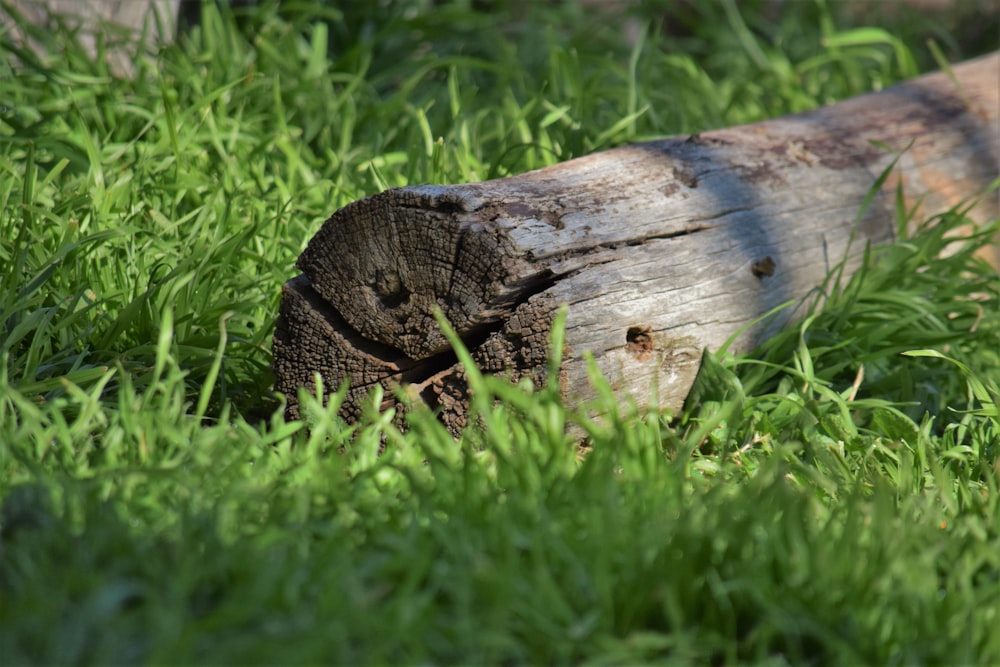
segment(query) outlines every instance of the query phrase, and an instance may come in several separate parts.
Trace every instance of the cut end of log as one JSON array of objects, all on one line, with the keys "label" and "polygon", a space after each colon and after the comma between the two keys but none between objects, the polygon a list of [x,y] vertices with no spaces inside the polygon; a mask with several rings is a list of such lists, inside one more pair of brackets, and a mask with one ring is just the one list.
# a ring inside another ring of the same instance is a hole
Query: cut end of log
[{"label": "cut end of log", "polygon": [[392,189],[342,208],[325,223],[299,259],[298,265],[318,292],[361,336],[398,349],[413,360],[447,351],[448,343],[438,328],[433,314],[438,307],[459,333],[468,334],[505,316],[504,308],[526,297],[523,284],[511,284],[510,278],[518,263],[505,236],[476,226],[482,202],[477,200],[471,187],[455,194],[442,187],[425,186]]}]

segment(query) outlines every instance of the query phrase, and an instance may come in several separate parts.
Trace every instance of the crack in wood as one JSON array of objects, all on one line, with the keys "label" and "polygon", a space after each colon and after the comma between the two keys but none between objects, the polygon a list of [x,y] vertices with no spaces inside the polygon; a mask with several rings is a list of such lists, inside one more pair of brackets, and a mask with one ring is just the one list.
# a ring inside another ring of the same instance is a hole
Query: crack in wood
[{"label": "crack in wood", "polygon": [[[671,232],[630,237],[612,241],[595,243],[584,247],[567,249],[556,253],[544,255],[537,257],[530,252],[525,255],[531,261],[544,260],[558,264],[570,259],[582,258],[616,252],[624,248],[640,246],[656,241],[669,240],[683,237],[714,229],[719,226],[715,224],[702,224]],[[571,271],[577,271],[590,265],[596,265],[614,261],[615,256],[589,264],[582,264]],[[743,209],[734,209],[725,213],[727,215]]]},{"label": "crack in wood", "polygon": [[[367,389],[379,384],[390,382],[401,384],[425,385],[430,379],[449,369],[454,369],[458,363],[458,356],[452,348],[418,359],[412,359],[396,347],[372,340],[354,329],[343,317],[335,306],[326,301],[314,288],[306,275],[289,281],[288,289],[295,289],[308,303],[315,315],[323,319],[330,329],[338,331],[354,355],[380,360],[386,369],[376,377],[371,377],[362,382],[352,381],[351,386],[356,389]],[[501,315],[495,319],[475,325],[458,336],[467,350],[476,351],[490,336],[502,333],[504,321],[519,307],[537,295],[545,292],[562,279],[571,276],[573,271],[557,275],[547,271],[519,284],[516,298],[512,299]],[[346,377],[354,375],[346,369],[342,375]],[[338,386],[343,378],[338,378],[333,380]]]}]

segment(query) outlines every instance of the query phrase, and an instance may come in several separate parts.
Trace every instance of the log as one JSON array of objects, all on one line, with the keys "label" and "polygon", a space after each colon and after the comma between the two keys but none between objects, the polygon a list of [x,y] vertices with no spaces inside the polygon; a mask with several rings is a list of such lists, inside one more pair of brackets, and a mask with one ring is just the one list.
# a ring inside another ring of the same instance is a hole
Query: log
[{"label": "log", "polygon": [[[922,201],[919,216],[930,216],[984,190],[997,177],[1000,158],[1000,52],[952,68],[955,79],[940,72],[813,111],[747,125],[608,150],[517,176],[465,185],[424,185],[391,189],[343,207],[326,221],[297,261],[302,274],[285,283],[273,345],[276,390],[286,395],[289,419],[300,416],[296,393],[301,386],[312,390],[318,372],[328,393],[347,380],[351,387],[340,414],[355,420],[365,396],[373,386],[408,385],[456,434],[468,420],[464,375],[432,315],[439,307],[485,371],[538,380],[545,374],[548,331],[560,303],[569,305],[560,382],[565,399],[573,405],[591,398],[584,356],[588,351],[621,399],[677,411],[691,388],[704,348],[715,349],[746,327],[729,348],[744,353],[790,321],[794,308],[751,326],[754,321],[783,303],[807,297],[842,258],[849,276],[858,266],[865,245],[892,242],[895,231],[893,181],[888,181],[861,218],[858,209],[882,172],[902,152],[895,172],[911,201]],[[982,221],[1000,216],[997,198],[986,197],[972,212]],[[401,407],[389,391],[385,406]]]},{"label": "log", "polygon": [[[97,40],[105,28],[105,24],[114,24],[147,38],[146,47],[153,50],[161,43],[173,41],[181,0],[7,0],[12,8],[30,22],[40,26],[45,25],[50,16],[58,15],[81,28],[81,42],[92,56],[97,56]],[[109,66],[120,75],[130,76],[134,74],[134,55],[130,49],[110,48],[107,54]],[[9,25],[16,40],[21,41],[24,37],[16,25]],[[13,24],[9,16],[0,9],[0,23]],[[29,40],[29,46],[39,51],[39,46]]]}]

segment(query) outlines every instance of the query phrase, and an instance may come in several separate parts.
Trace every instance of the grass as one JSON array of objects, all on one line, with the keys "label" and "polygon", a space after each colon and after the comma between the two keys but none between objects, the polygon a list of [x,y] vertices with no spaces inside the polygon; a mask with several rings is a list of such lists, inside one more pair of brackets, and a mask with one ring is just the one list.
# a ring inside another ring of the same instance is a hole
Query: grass
[{"label": "grass", "polygon": [[[568,4],[500,3],[487,13],[466,2],[358,3],[347,10],[292,2],[240,12],[204,6],[199,24],[153,57],[136,56],[136,76],[123,79],[81,48],[71,30],[27,29],[56,55],[42,59],[0,35],[0,432],[0,655],[5,663],[641,663],[994,663],[1000,661],[1000,451],[1000,279],[973,254],[997,227],[969,232],[961,208],[906,234],[910,213],[899,210],[901,243],[876,250],[851,281],[832,276],[801,321],[748,358],[708,355],[688,407],[675,417],[619,409],[599,375],[599,404],[567,410],[551,386],[532,391],[473,373],[481,425],[456,444],[431,415],[416,410],[404,435],[372,407],[363,423],[347,426],[335,409],[303,395],[304,422],[286,422],[271,387],[269,348],[281,283],[320,222],[342,204],[389,186],[420,182],[459,182],[514,174],[628,141],[757,120],[876,89],[934,66],[927,35],[953,59],[976,53],[911,15],[877,27],[855,24],[834,5],[790,3],[778,22],[767,18],[765,4],[726,1],[671,9],[643,2],[634,11],[647,30],[634,44],[624,43],[614,24]],[[569,424],[588,433],[590,450],[582,459],[565,434]]]}]

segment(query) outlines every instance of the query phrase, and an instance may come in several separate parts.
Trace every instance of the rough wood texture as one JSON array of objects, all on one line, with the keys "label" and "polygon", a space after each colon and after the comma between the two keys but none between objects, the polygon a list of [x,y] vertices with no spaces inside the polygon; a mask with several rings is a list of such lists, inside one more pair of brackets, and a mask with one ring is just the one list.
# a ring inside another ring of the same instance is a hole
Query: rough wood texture
[{"label": "rough wood texture", "polygon": [[[982,191],[997,176],[1000,157],[1000,53],[953,68],[959,85],[941,72],[811,112],[748,125],[606,151],[514,177],[473,184],[396,188],[343,207],[324,224],[297,262],[303,274],[286,283],[273,347],[277,389],[289,397],[289,416],[297,417],[296,389],[313,386],[313,374],[319,371],[329,392],[348,379],[352,387],[342,414],[357,417],[359,401],[373,385],[409,384],[456,432],[466,421],[463,375],[432,317],[439,306],[485,370],[539,378],[544,371],[547,335],[558,304],[570,304],[561,382],[568,401],[589,398],[583,353],[590,352],[619,395],[677,410],[688,392],[704,348],[715,348],[778,304],[805,297],[847,253],[847,273],[856,268],[863,245],[891,241],[894,231],[891,183],[860,220],[856,219],[863,198],[900,150],[898,173],[910,198],[923,200],[921,215],[928,216]],[[740,334],[731,350],[746,352],[795,313],[791,309]],[[976,212],[982,220],[1000,215],[996,198],[981,202]]]}]

